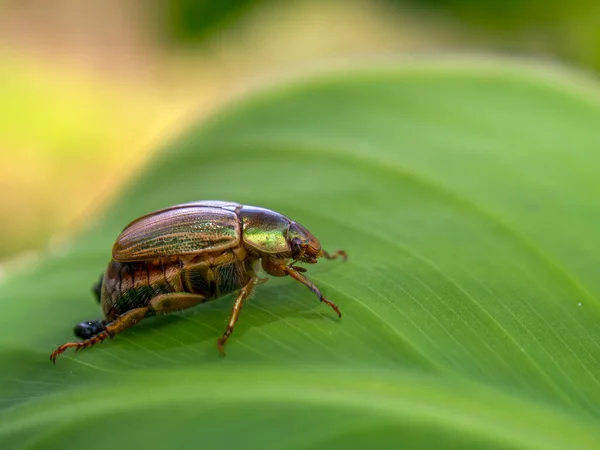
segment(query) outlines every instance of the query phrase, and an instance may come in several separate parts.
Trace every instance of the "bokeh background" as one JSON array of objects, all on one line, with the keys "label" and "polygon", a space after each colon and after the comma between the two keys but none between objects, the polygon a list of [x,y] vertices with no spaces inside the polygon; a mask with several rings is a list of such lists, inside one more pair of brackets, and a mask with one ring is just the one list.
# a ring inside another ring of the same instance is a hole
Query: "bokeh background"
[{"label": "bokeh background", "polygon": [[81,228],[118,190],[171,135],[257,83],[320,64],[379,55],[419,56],[432,54],[490,53],[560,61],[592,72],[600,69],[600,2],[589,0],[562,2],[550,0],[251,0],[247,1],[175,0],[2,0],[0,8],[0,274],[33,258],[38,250],[61,243],[61,238]]}]

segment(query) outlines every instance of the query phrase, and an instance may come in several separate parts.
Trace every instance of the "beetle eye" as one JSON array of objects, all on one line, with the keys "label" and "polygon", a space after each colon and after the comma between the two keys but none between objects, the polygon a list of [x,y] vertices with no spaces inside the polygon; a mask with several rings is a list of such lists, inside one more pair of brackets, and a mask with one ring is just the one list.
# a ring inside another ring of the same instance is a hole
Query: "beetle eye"
[{"label": "beetle eye", "polygon": [[302,245],[302,241],[298,238],[293,238],[290,242],[290,246],[293,258],[294,257],[298,255],[302,252],[303,247]]}]

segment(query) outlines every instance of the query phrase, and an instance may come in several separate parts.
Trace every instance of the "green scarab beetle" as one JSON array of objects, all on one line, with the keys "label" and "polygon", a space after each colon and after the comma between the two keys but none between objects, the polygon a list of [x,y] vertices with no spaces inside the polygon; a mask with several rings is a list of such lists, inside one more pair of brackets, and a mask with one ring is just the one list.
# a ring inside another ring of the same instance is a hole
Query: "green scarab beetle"
[{"label": "green scarab beetle", "polygon": [[68,348],[80,349],[92,346],[127,329],[149,316],[183,310],[239,290],[225,333],[216,343],[222,353],[226,341],[232,333],[245,299],[249,297],[258,283],[266,280],[256,276],[261,266],[267,274],[274,276],[289,276],[306,286],[341,317],[338,307],[324,297],[320,291],[303,273],[306,269],[294,266],[297,262],[316,263],[319,258],[334,259],[340,256],[346,259],[348,254],[341,250],[331,254],[323,250],[320,243],[306,228],[277,212],[263,208],[219,201],[202,201],[177,205],[153,212],[130,223],[117,238],[112,250],[112,258],[98,284],[94,288],[104,314],[104,320],[82,322],[73,330],[82,341],[65,343],[56,349],[49,358],[53,361]]}]

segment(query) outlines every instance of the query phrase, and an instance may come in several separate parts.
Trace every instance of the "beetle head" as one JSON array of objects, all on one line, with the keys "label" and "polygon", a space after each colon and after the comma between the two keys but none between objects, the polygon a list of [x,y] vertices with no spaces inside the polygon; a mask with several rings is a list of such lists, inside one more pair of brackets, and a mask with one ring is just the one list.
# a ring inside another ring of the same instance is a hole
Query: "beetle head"
[{"label": "beetle head", "polygon": [[322,252],[321,245],[318,239],[304,227],[296,222],[292,222],[287,234],[292,254],[292,258],[298,261],[309,263],[316,263],[318,257],[322,256]]}]

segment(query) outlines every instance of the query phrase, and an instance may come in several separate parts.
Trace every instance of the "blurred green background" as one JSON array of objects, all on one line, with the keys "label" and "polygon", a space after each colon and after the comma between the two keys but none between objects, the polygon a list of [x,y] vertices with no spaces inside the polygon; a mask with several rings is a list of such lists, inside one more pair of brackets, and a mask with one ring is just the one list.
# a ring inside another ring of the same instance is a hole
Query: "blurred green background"
[{"label": "blurred green background", "polygon": [[4,195],[0,196],[0,260],[28,261],[32,250],[59,243],[62,237],[84,224],[133,172],[140,170],[152,149],[193,119],[204,116],[234,94],[245,91],[253,82],[315,64],[374,55],[413,55],[488,51],[562,61],[594,71],[600,68],[600,3],[590,0],[566,2],[533,0],[403,0],[314,0],[283,2],[271,0],[228,1],[54,0],[51,6],[43,0],[2,0],[0,6],[0,186]]}]

